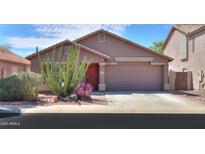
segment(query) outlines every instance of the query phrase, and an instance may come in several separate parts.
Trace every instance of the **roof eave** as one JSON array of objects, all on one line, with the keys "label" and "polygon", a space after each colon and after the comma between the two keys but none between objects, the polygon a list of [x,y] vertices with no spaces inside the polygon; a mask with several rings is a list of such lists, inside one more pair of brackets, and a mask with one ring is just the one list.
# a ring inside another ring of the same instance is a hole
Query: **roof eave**
[{"label": "roof eave", "polygon": [[99,29],[86,35],[80,37],[72,41],[74,42],[78,42],[91,36],[101,31],[105,31],[103,29]]},{"label": "roof eave", "polygon": [[174,59],[170,57],[157,52],[148,48],[138,44],[127,39],[112,33],[102,29],[103,30],[99,30],[101,31],[111,35],[118,38],[118,39],[122,39],[121,40],[133,45],[134,46],[144,49],[150,52],[159,56],[168,60],[168,61],[172,61]]},{"label": "roof eave", "polygon": [[169,41],[169,40],[171,37],[174,31],[176,30],[180,32],[186,36],[187,37],[188,36],[189,37],[202,31],[203,30],[205,30],[205,26],[200,27],[202,28],[197,29],[194,31],[190,33],[187,33],[183,31],[176,26],[174,25],[170,31],[162,47],[163,51],[165,49]]},{"label": "roof eave", "polygon": [[[66,39],[66,40],[60,42],[46,48],[38,52],[39,54],[44,53],[44,52],[49,50],[50,49],[55,48],[55,46],[63,44],[67,42],[71,42],[70,41]],[[27,59],[29,59],[33,57],[37,56],[37,53],[34,53],[25,57]]]},{"label": "roof eave", "polygon": [[198,33],[204,30],[205,30],[205,26],[202,26],[202,27],[188,34],[188,36],[193,36],[193,35]]},{"label": "roof eave", "polygon": [[172,35],[175,29],[174,25],[169,32],[168,36],[166,38],[164,43],[162,47],[162,50],[164,50],[166,46],[168,43],[168,42]]},{"label": "roof eave", "polygon": [[[43,53],[49,50],[50,49],[54,48],[59,45],[63,44],[68,43],[75,45],[79,45],[77,46],[84,48],[82,49],[88,50],[88,51],[93,53],[106,59],[110,59],[110,56],[104,54],[95,50],[89,48],[83,45],[76,42],[74,42],[69,40],[65,40],[61,42],[51,46],[40,51],[39,50],[39,54]],[[29,59],[33,57],[37,56],[37,53],[33,53],[33,54],[26,57],[26,59]]]},{"label": "roof eave", "polygon": [[[73,43],[77,42],[79,44],[78,42],[91,36],[94,35],[99,32],[103,32],[113,36],[114,37],[119,38],[117,39],[121,39],[121,40],[133,45],[141,48],[153,53],[154,54],[158,55],[163,58],[168,59],[166,60],[171,61],[174,59],[172,58],[167,56],[156,52],[150,49],[138,44],[127,39],[122,37],[110,32],[103,29],[98,29],[100,30],[97,30],[93,32],[81,37],[77,39],[72,42],[68,40],[62,41],[64,42],[69,41],[67,42]],[[31,55],[26,57],[28,59],[29,59],[34,56],[36,56],[36,53],[35,53]],[[43,50],[47,50],[51,48],[52,48],[57,45],[58,44],[54,45]],[[108,58],[109,60],[110,57],[106,55],[105,56],[103,55],[99,55],[102,56],[105,58]],[[41,53],[42,53],[42,51],[38,52]]]},{"label": "roof eave", "polygon": [[102,57],[106,59],[110,59],[110,56],[104,54],[100,52],[90,48],[84,45],[80,44],[76,42],[71,42],[79,46],[80,47],[84,48],[82,49],[88,50],[93,53]]},{"label": "roof eave", "polygon": [[0,61],[4,61],[5,62],[18,64],[25,65],[31,65],[31,62],[29,60],[26,62],[15,61],[3,59],[0,59]]},{"label": "roof eave", "polygon": [[174,31],[176,30],[185,35],[186,36],[189,34],[185,32],[180,29],[174,25],[171,29],[166,39],[165,40],[164,45],[163,43],[162,50],[164,50],[165,49],[169,41],[169,40],[171,37]]}]

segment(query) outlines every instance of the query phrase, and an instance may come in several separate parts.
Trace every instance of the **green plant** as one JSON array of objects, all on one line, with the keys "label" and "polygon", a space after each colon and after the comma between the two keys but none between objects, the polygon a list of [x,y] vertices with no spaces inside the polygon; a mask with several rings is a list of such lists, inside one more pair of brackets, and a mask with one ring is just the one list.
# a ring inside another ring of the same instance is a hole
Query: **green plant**
[{"label": "green plant", "polygon": [[55,56],[55,50],[53,51],[53,55],[51,58],[47,57],[41,60],[39,53],[38,56],[39,62],[41,67],[41,71],[43,78],[44,81],[52,92],[58,96],[61,97],[65,97],[71,95],[74,91],[74,90],[78,83],[79,83],[84,79],[88,66],[90,63],[90,61],[86,59],[86,56],[81,62],[79,59],[80,50],[79,46],[75,45],[69,47],[68,51],[67,51],[69,56],[67,56],[67,58],[62,64],[60,61],[60,56],[61,52],[59,52],[58,59],[56,60],[54,54]]},{"label": "green plant", "polygon": [[0,79],[0,101],[16,101],[21,100],[32,101],[37,100],[38,94],[37,86],[41,83],[41,77],[39,74],[28,72],[22,72],[15,75],[11,76],[7,78]]},{"label": "green plant", "polygon": [[23,72],[25,73],[19,73],[19,77],[22,81],[24,85],[23,86],[24,91],[23,100],[36,100],[38,96],[38,85],[42,84],[41,83],[41,76],[38,74],[33,73],[29,73]]},{"label": "green plant", "polygon": [[153,42],[152,44],[149,48],[153,50],[162,54],[163,54],[163,49],[162,49],[164,42],[165,41],[159,41],[157,42]]},{"label": "green plant", "polygon": [[0,50],[5,51],[10,51],[11,47],[10,45],[6,44],[0,44]]}]

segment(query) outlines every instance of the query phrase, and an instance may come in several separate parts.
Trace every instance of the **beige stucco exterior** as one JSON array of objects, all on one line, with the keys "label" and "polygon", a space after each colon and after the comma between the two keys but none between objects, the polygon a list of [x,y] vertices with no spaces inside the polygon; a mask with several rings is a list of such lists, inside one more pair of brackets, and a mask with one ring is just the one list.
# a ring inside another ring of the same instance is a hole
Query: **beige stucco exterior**
[{"label": "beige stucco exterior", "polygon": [[[119,63],[115,60],[119,57],[127,58],[127,63],[131,64],[131,66],[133,66],[137,63],[139,63],[138,61],[134,62],[129,62],[129,59],[131,59],[134,57],[143,59],[144,58],[152,58],[153,60],[148,63],[152,71],[155,67],[153,66],[159,65],[157,66],[161,68],[164,68],[160,70],[162,77],[161,79],[160,77],[161,83],[163,88],[162,89],[167,90],[169,89],[168,74],[168,60],[150,52],[141,47],[137,47],[123,40],[119,39],[116,38],[110,35],[106,35],[105,42],[97,42],[98,34],[96,34],[84,39],[79,41],[79,43],[89,47],[90,48],[97,50],[111,57],[107,62],[102,70],[103,71],[105,70],[105,73],[101,73],[100,76],[105,79],[105,83],[100,83],[99,87],[104,87],[101,89],[105,89],[109,90],[111,88],[106,88],[106,78],[108,79],[107,72],[106,70],[109,70],[110,67],[119,67],[119,69],[121,69],[118,65]],[[150,71],[150,76],[153,76],[153,81],[158,81],[158,76],[153,74]],[[114,80],[116,76],[114,72],[113,73],[109,73],[109,79],[113,78]],[[132,73],[133,78],[137,76],[139,72],[137,71],[136,71]],[[129,82],[133,82],[133,80],[128,81],[130,79],[127,79],[127,80],[124,84],[127,82],[127,86],[129,86]],[[143,82],[146,88],[146,80],[142,80],[145,82]],[[147,76],[146,71],[144,75],[143,73],[142,76]],[[133,67],[130,67],[129,71],[130,70],[133,70]],[[145,64],[142,60],[141,65]],[[119,71],[118,76],[120,76],[120,72]],[[160,88],[155,88],[152,89],[160,89]],[[130,89],[128,88],[123,88],[126,89]],[[111,82],[110,80],[107,82]],[[134,88],[129,88],[132,89]]]},{"label": "beige stucco exterior", "polygon": [[98,34],[96,34],[89,37],[80,41],[79,42],[79,43],[84,45],[101,52],[105,54],[110,56],[112,58],[107,62],[115,62],[115,57],[152,57],[154,58],[153,62],[167,62],[169,61],[159,56],[145,50],[145,49],[138,47],[137,47],[126,42],[109,35],[105,35],[106,39],[105,38],[105,42],[97,42]]},{"label": "beige stucco exterior", "polygon": [[[79,44],[93,50],[108,56],[109,58],[104,57],[85,50],[82,47],[80,50],[80,56],[82,60],[85,56],[92,60],[92,63],[99,63],[99,90],[103,91],[108,90],[160,90],[165,89],[166,91],[169,87],[168,74],[168,62],[172,58],[166,57],[139,45],[138,45],[120,37],[103,30],[99,30],[99,31],[85,37],[75,40]],[[31,62],[31,71],[35,72],[40,73],[40,68],[38,64],[38,60],[37,56],[33,56],[28,58]],[[47,50],[41,54],[41,57],[52,55],[53,47],[52,49]],[[103,41],[98,41],[99,33],[104,34],[105,38]],[[65,49],[64,45],[56,49],[58,54],[60,49]],[[63,51],[61,54],[61,60],[66,56]],[[124,82],[124,86],[120,86],[116,87],[117,84],[122,85],[121,78]],[[130,74],[122,74],[124,73],[132,73]],[[129,80],[128,77],[132,77]]]},{"label": "beige stucco exterior", "polygon": [[[168,56],[172,57],[175,59],[171,62],[170,63],[170,67],[169,65],[170,70],[180,72],[186,71],[186,72],[190,71],[192,75],[191,80],[192,80],[192,84],[190,89],[205,89],[205,80],[203,76],[204,76],[205,72],[205,32],[204,30],[200,32],[190,36],[188,34],[187,36],[179,31],[175,30],[172,35],[167,44],[164,50],[164,54]],[[180,40],[185,39],[183,38],[187,38],[185,44],[187,48],[187,59],[182,59],[181,54],[180,44]]]},{"label": "beige stucco exterior", "polygon": [[[55,49],[52,48],[41,54],[40,53],[40,58],[43,59],[47,58],[51,58],[53,57],[53,53],[55,53],[54,56],[55,60],[58,61],[62,62],[65,61],[65,60],[68,55],[67,49],[70,45],[71,44],[67,43],[63,45],[58,47]],[[80,60],[83,60],[85,57],[91,61],[91,63],[98,63],[103,62],[106,60],[103,57],[96,55],[83,49],[80,49]],[[37,54],[35,57],[29,58],[31,62],[31,71],[36,73],[40,73],[40,69],[39,62]]]},{"label": "beige stucco exterior", "polygon": [[[182,56],[181,58],[180,49],[180,40],[186,39],[185,35],[182,33],[178,31],[175,31],[172,35],[169,41],[164,50],[164,54],[174,58],[174,60],[173,61],[169,63],[169,68],[170,70],[179,71],[183,71],[183,69],[190,69],[190,64],[188,60],[183,60]],[[188,54],[188,59],[190,59],[190,54]]]},{"label": "beige stucco exterior", "polygon": [[26,65],[15,63],[3,61],[0,61],[0,78],[5,78],[10,76],[18,72],[27,71],[29,71],[30,67],[29,65]]},{"label": "beige stucco exterior", "polygon": [[20,56],[19,56],[12,52],[8,50],[2,50],[1,48],[0,53],[0,78],[5,78],[10,76],[18,72],[27,71],[31,70],[30,69],[30,61],[29,61],[26,59]]}]

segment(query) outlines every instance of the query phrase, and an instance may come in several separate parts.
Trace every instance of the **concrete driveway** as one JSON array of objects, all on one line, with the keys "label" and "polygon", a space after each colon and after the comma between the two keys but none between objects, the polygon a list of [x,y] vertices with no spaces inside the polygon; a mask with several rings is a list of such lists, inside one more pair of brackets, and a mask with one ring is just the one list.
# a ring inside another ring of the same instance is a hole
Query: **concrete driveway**
[{"label": "concrete driveway", "polygon": [[76,105],[68,104],[53,104],[44,106],[26,105],[0,105],[0,112],[7,111],[11,112],[30,113],[205,113],[205,101],[203,102],[199,100],[194,99],[190,99],[182,95],[165,92],[156,92],[158,91],[152,92],[132,92],[126,91],[128,92],[119,92],[93,93],[93,97],[96,95],[100,96],[105,96],[107,103],[103,104]]},{"label": "concrete driveway", "polygon": [[183,95],[159,91],[155,91],[153,92],[106,92],[106,97],[109,104],[115,106],[115,111],[121,112],[136,113],[205,113],[205,100],[204,102],[199,100],[194,99],[190,99],[187,97]]}]

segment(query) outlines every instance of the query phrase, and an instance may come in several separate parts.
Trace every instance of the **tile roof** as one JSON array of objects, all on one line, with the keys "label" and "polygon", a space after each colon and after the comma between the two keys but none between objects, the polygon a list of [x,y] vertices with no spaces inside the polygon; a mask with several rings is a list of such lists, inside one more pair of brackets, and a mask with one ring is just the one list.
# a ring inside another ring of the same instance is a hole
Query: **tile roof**
[{"label": "tile roof", "polygon": [[205,24],[177,24],[173,26],[178,29],[187,34],[191,33],[203,27],[204,25],[205,27]]},{"label": "tile roof", "polygon": [[189,36],[190,36],[199,32],[200,32],[200,31],[205,29],[205,24],[175,24],[170,31],[163,45],[162,49],[164,50],[168,43],[174,31],[177,30],[184,34],[184,35]]},{"label": "tile roof", "polygon": [[132,41],[118,35],[103,29],[98,29],[100,30],[97,30],[81,37],[75,40],[74,41],[79,43],[80,41],[90,37],[91,36],[96,34],[100,32],[102,32],[111,36],[118,39],[123,41],[136,47],[138,47],[152,53],[161,57],[170,60],[168,61],[172,61],[174,59],[170,57],[155,51],[153,51],[153,50],[143,46]]},{"label": "tile roof", "polygon": [[[80,41],[96,34],[99,32],[102,32],[106,34],[110,35],[127,43],[140,48],[159,56],[168,60],[171,61],[174,59],[172,58],[167,56],[160,53],[154,51],[150,49],[138,44],[127,39],[110,32],[103,29],[98,29],[100,30],[97,30],[81,37],[73,41],[66,40],[51,46],[47,48],[40,51],[38,52],[40,53],[44,53],[48,51],[48,49],[51,49],[55,47],[66,43],[70,43],[72,44],[74,43],[87,50],[94,53],[104,57],[105,58],[109,59],[110,58],[109,56],[104,54],[99,51],[97,51],[93,49],[87,47],[87,46],[80,44]],[[33,57],[38,55],[35,53],[32,54],[26,57],[27,59],[31,59]]]},{"label": "tile roof", "polygon": [[103,57],[107,59],[110,59],[110,56],[107,55],[95,50],[88,47],[79,43],[73,42],[75,43],[80,47],[86,50],[98,55]]},{"label": "tile roof", "polygon": [[[58,43],[51,46],[40,51],[39,50],[39,54],[45,53],[49,51],[49,49],[51,49],[61,45],[69,44],[76,45],[83,49],[85,49],[85,50],[100,56],[105,58],[106,59],[110,59],[110,56],[104,54],[96,50],[90,48],[86,46],[79,43],[68,40],[64,40],[64,41]],[[37,53],[34,53],[30,55],[26,57],[26,58],[30,60],[31,58],[37,56]]]},{"label": "tile roof", "polygon": [[15,54],[10,51],[6,51],[0,50],[0,60],[6,61],[9,62],[17,63],[21,64],[30,65],[30,61],[22,57]]}]

